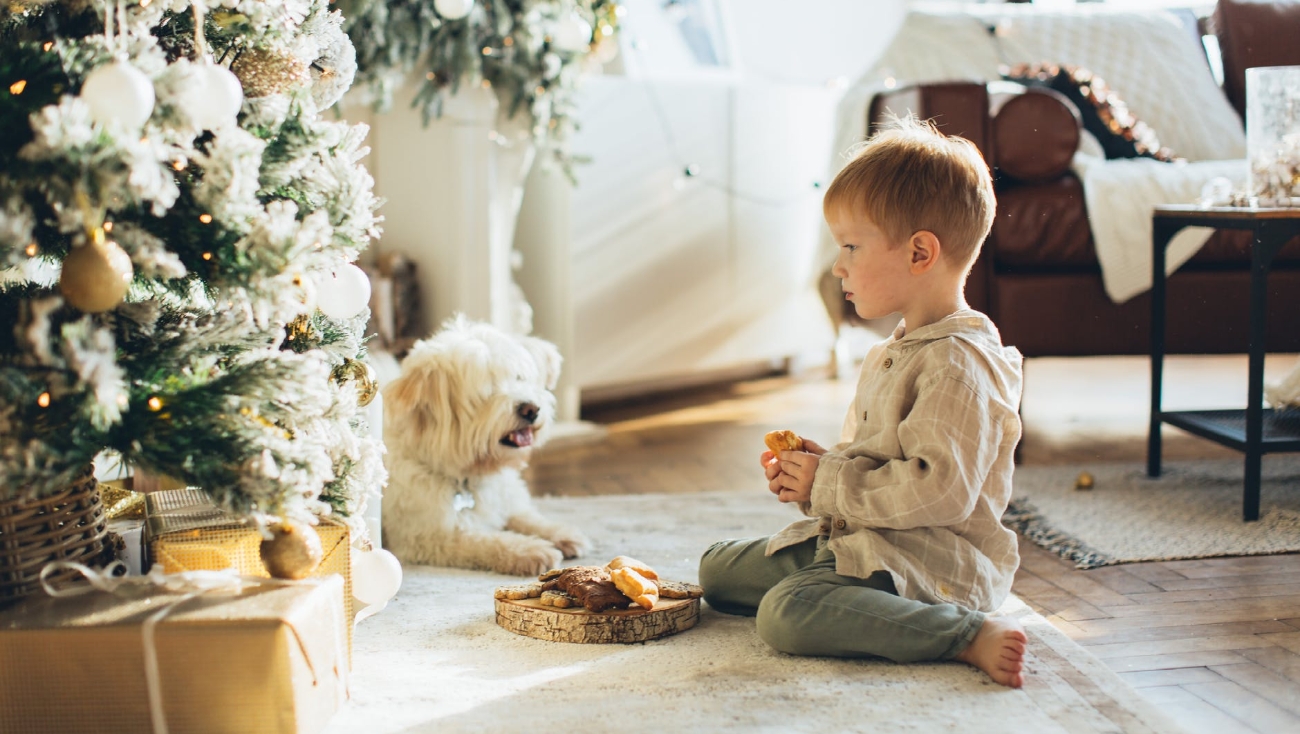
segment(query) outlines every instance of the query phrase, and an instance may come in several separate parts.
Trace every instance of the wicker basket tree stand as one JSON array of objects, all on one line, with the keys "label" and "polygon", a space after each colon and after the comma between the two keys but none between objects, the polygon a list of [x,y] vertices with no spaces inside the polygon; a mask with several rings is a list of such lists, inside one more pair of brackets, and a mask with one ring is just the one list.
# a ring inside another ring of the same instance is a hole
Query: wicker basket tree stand
[{"label": "wicker basket tree stand", "polygon": [[[0,603],[17,599],[40,589],[40,573],[47,563],[57,561],[73,561],[96,566],[104,557],[107,522],[92,465],[88,465],[80,476],[65,490],[46,497],[0,500]],[[51,582],[57,583],[80,575],[75,571],[66,569],[49,577]]]}]

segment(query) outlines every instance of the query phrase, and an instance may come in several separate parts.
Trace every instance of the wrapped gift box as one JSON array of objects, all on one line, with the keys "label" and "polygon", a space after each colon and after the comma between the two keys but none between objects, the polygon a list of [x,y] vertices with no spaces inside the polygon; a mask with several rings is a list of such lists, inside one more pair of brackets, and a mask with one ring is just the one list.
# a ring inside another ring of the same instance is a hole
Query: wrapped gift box
[{"label": "wrapped gift box", "polygon": [[151,657],[143,630],[146,620],[180,599],[153,628],[152,658],[156,660],[159,684],[156,690],[165,727],[172,732],[320,732],[346,697],[347,662],[342,579],[333,578],[246,588],[239,592],[209,591],[193,598],[145,583],[119,586],[118,590],[55,598],[38,593],[14,607],[0,610],[0,731],[33,733],[116,732],[139,734],[156,731],[145,662]]},{"label": "wrapped gift box", "polygon": [[[152,492],[146,495],[144,541],[146,552],[145,571],[158,563],[166,573],[200,570],[235,569],[240,575],[269,577],[260,557],[260,545],[263,539],[258,530],[241,522],[240,518],[217,508],[199,489],[183,488]],[[347,526],[337,521],[325,518],[315,528],[323,545],[324,557],[311,576],[316,578],[338,573],[343,578],[345,614],[350,622],[355,617],[351,572],[351,538]],[[349,651],[351,647],[351,624],[349,624]]]}]

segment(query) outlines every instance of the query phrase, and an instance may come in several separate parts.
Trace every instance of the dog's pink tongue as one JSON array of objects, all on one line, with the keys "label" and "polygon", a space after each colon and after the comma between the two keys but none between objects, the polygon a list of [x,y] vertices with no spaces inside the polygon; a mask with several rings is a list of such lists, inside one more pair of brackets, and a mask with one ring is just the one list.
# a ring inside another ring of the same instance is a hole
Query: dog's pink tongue
[{"label": "dog's pink tongue", "polygon": [[514,444],[519,447],[525,447],[530,446],[533,441],[533,432],[531,428],[526,428],[512,432],[511,437]]}]

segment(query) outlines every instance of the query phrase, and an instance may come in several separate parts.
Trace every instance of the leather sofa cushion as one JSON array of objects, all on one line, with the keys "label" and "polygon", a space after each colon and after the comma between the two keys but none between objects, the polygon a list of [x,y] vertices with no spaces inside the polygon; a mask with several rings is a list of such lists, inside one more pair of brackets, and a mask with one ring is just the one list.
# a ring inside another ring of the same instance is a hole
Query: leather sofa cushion
[{"label": "leather sofa cushion", "polygon": [[997,211],[990,239],[994,268],[1000,272],[1030,271],[1037,272],[1087,271],[1100,272],[1091,237],[1081,182],[1072,174],[1067,174],[1055,180],[1038,184],[1000,185],[997,191]]},{"label": "leather sofa cushion", "polygon": [[1246,100],[1245,69],[1255,67],[1300,65],[1300,2],[1289,0],[1282,2],[1252,2],[1245,0],[1219,0],[1212,17],[1212,26],[1219,43],[1222,60],[1225,94],[1244,121]]},{"label": "leather sofa cushion", "polygon": [[[1150,292],[1146,292],[1120,305],[1110,301],[1098,275],[1065,273],[1001,276],[990,311],[1004,342],[1031,356],[1073,356],[1126,354],[1145,355],[1149,353]],[[1181,272],[1168,280],[1166,344],[1169,353],[1245,353],[1248,344],[1249,272]],[[1270,274],[1266,347],[1269,352],[1300,352],[1300,330],[1294,329],[1295,293],[1300,292],[1300,271],[1284,270]]]},{"label": "leather sofa cushion", "polygon": [[903,117],[910,113],[922,120],[932,120],[940,132],[965,138],[974,142],[986,161],[990,160],[988,127],[989,123],[988,96],[983,82],[937,82],[903,87],[878,94],[873,98],[868,111],[869,132],[873,134],[893,116]]},{"label": "leather sofa cushion", "polygon": [[1067,173],[1080,139],[1080,122],[1078,110],[1061,93],[1045,88],[1029,88],[1016,84],[991,83],[989,87],[992,122],[992,165],[997,174],[1028,183],[1049,181]]}]

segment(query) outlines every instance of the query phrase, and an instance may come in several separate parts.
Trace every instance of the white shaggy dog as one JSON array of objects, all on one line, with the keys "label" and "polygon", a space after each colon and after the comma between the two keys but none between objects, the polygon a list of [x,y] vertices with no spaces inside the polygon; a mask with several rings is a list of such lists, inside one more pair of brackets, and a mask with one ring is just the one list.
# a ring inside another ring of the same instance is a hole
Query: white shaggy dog
[{"label": "white shaggy dog", "polygon": [[562,359],[555,345],[537,338],[510,334],[490,325],[455,316],[430,338],[416,343],[402,363],[400,376],[384,388],[384,433],[389,481],[383,496],[382,516],[384,544],[405,562],[484,569],[512,575],[536,575],[584,552],[590,543],[581,533],[543,518],[535,509],[521,473],[545,428],[553,421],[555,402],[553,391]]}]

